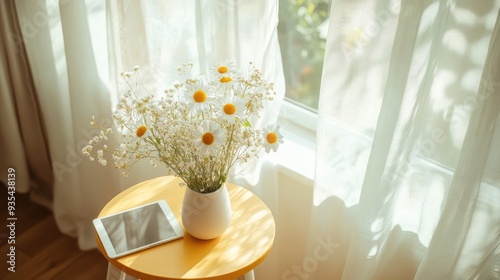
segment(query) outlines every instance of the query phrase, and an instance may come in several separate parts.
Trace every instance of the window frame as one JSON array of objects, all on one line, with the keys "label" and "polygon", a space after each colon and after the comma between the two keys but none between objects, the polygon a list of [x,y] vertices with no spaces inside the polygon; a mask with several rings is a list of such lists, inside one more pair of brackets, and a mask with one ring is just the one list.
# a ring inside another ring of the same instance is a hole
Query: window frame
[{"label": "window frame", "polygon": [[318,120],[318,116],[316,112],[306,109],[292,100],[285,98],[281,107],[278,117],[278,123],[280,130],[284,137],[284,142],[278,150],[276,157],[276,164],[280,173],[308,186],[313,187],[315,172],[316,146],[316,132]]}]

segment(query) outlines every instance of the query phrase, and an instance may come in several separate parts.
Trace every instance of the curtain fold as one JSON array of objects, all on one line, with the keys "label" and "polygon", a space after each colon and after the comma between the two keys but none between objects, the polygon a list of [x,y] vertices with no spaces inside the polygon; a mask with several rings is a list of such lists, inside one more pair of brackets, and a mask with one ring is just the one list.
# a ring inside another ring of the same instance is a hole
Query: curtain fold
[{"label": "curtain fold", "polygon": [[[431,241],[428,252],[424,258],[423,263],[416,276],[417,279],[429,279],[429,277],[444,278],[461,278],[474,279],[479,271],[483,275],[484,271],[477,270],[489,257],[499,259],[500,255],[494,253],[500,243],[499,207],[490,201],[491,197],[500,198],[500,181],[492,179],[487,175],[491,174],[490,168],[499,172],[498,157],[500,149],[500,142],[494,142],[493,138],[498,139],[500,124],[500,83],[494,81],[500,81],[500,11],[491,38],[475,102],[473,106],[463,145],[444,207],[442,216]],[[494,211],[494,215],[489,216],[484,210]],[[500,268],[498,262],[496,268]]]},{"label": "curtain fold", "polygon": [[498,133],[498,81],[498,17],[500,2],[490,1],[479,3],[465,0],[449,1],[333,1],[320,98],[314,199],[308,248],[311,255],[319,237],[330,238],[332,247],[331,255],[308,274],[314,279],[474,279],[487,279],[498,266],[491,265],[498,257],[500,211],[494,200],[500,196],[500,181],[497,174],[500,169]]},{"label": "curtain fold", "polygon": [[81,249],[96,248],[95,238],[91,221],[97,215],[104,204],[123,188],[120,181],[119,173],[111,167],[104,168],[91,163],[81,154],[81,150],[98,131],[89,128],[90,116],[110,116],[111,112],[109,98],[107,64],[106,42],[104,5],[98,1],[17,1],[16,5],[28,56],[41,108],[45,118],[54,176],[54,213],[59,229],[64,233],[78,238],[78,243]]},{"label": "curtain fold", "polygon": [[[23,41],[24,40],[16,10],[15,1],[8,0],[0,3],[1,22],[0,29],[0,64],[1,94],[0,111],[2,122],[0,122],[0,151],[1,156],[0,168],[6,173],[8,168],[13,168],[15,172],[16,191],[20,193],[30,192],[32,199],[50,209],[52,208],[53,192],[53,175],[43,115],[40,109],[39,103]],[[7,186],[7,176],[2,176],[0,180]]]}]

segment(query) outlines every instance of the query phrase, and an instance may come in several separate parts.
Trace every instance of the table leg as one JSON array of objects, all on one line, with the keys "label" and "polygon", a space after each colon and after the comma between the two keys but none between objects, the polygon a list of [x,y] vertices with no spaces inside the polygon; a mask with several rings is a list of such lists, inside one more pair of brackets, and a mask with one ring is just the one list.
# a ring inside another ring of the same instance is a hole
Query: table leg
[{"label": "table leg", "polygon": [[237,280],[255,280],[254,275],[254,273],[252,269],[251,271],[250,271],[246,273],[242,276],[238,277]]},{"label": "table leg", "polygon": [[138,279],[132,276],[128,275],[117,268],[110,263],[108,263],[108,267],[106,280],[138,280]]}]

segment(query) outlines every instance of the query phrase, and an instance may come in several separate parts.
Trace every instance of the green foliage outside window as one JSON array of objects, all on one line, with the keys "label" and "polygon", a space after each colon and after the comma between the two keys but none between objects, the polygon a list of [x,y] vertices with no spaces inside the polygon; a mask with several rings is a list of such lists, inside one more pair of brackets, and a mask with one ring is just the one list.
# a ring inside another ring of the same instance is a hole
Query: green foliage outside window
[{"label": "green foliage outside window", "polygon": [[280,0],[280,23],[278,27],[279,37],[283,60],[287,91],[286,95],[288,99],[314,110],[318,108],[318,101],[325,48],[325,43],[328,26],[328,22],[330,6],[330,1],[324,0]]}]

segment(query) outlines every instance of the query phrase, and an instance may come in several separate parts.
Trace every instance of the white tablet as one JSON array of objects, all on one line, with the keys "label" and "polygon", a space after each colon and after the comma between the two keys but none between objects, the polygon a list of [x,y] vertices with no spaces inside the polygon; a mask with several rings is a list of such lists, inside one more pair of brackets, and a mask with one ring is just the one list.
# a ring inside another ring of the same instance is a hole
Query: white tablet
[{"label": "white tablet", "polygon": [[143,205],[110,215],[94,219],[93,223],[103,246],[107,254],[111,258],[116,258],[164,243],[183,237],[184,233],[180,225],[173,214],[166,201],[161,200],[155,202]]}]

